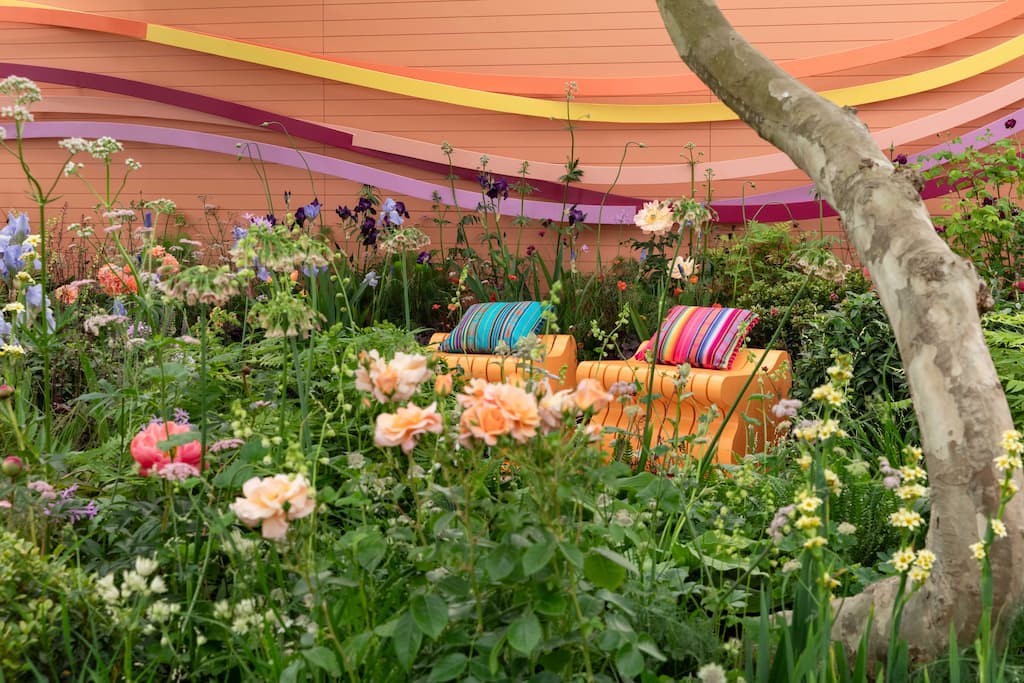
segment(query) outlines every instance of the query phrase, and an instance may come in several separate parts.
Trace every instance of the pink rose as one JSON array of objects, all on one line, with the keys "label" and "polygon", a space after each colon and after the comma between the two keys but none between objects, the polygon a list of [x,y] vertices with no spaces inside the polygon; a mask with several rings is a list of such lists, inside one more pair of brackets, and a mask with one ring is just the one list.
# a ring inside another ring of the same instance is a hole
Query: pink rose
[{"label": "pink rose", "polygon": [[262,524],[262,537],[269,539],[282,539],[288,530],[288,521],[305,517],[313,512],[315,505],[309,483],[303,475],[298,474],[293,477],[285,474],[279,474],[272,477],[263,478],[255,477],[245,482],[242,490],[245,497],[239,497],[229,506],[242,523],[251,528]]},{"label": "pink rose", "polygon": [[139,463],[141,476],[149,476],[152,471],[159,472],[171,462],[182,463],[192,466],[198,471],[202,456],[202,448],[198,439],[173,448],[169,453],[158,448],[157,444],[168,439],[171,435],[189,432],[191,427],[171,422],[152,422],[133,438],[130,447],[131,456]]},{"label": "pink rose", "polygon": [[419,436],[424,433],[441,433],[443,426],[441,415],[437,411],[435,402],[424,408],[410,404],[397,409],[393,414],[383,413],[377,417],[374,441],[377,446],[384,447],[400,446],[405,453],[411,452],[415,446]]}]

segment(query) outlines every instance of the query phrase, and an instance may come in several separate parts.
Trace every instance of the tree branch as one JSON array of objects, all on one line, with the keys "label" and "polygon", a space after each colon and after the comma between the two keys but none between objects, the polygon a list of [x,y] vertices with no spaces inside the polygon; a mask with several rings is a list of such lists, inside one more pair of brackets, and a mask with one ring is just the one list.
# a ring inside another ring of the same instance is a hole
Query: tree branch
[{"label": "tree branch", "polygon": [[[713,0],[657,0],[663,20],[682,59],[720,99],[761,136],[785,153],[815,182],[822,197],[838,211],[857,256],[869,270],[894,331],[915,406],[931,484],[931,516],[927,544],[939,558],[931,577],[905,608],[901,631],[915,659],[930,659],[945,653],[950,624],[955,626],[961,642],[972,640],[981,612],[978,564],[967,547],[980,538],[998,503],[998,475],[993,466],[1002,432],[1012,428],[1010,413],[981,330],[978,306],[980,284],[971,265],[952,253],[935,231],[912,174],[898,172],[877,146],[853,111],[828,102],[769,61],[731,27]],[[1017,497],[1004,514],[1011,537],[997,541],[991,554],[996,605],[1005,607],[998,617],[1003,625],[1019,611],[1024,593],[1024,573],[1013,569],[1024,565],[1024,500]],[[841,603],[833,634],[853,652],[873,610],[871,656],[884,658],[895,584],[885,580]]]}]

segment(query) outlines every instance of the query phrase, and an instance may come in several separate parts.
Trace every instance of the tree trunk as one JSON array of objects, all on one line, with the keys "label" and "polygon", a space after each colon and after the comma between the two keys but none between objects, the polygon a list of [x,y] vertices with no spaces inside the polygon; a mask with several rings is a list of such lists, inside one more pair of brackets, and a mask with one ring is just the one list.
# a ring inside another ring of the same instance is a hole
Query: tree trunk
[{"label": "tree trunk", "polygon": [[[906,606],[901,631],[915,660],[933,659],[946,651],[951,624],[961,644],[973,641],[981,610],[979,567],[968,546],[983,537],[989,515],[997,510],[1001,477],[993,466],[1002,433],[1013,427],[1008,406],[982,334],[978,304],[988,295],[970,263],[952,253],[935,231],[919,193],[920,175],[895,166],[882,154],[853,110],[837,107],[804,86],[758,52],[731,27],[713,0],[657,0],[665,25],[683,61],[747,124],[788,156],[815,182],[819,192],[839,213],[849,239],[872,278],[895,333],[919,423],[931,487],[931,512],[927,546],[939,557],[929,579]],[[1006,626],[1022,604],[1024,585],[1024,498],[1017,496],[1004,513],[1010,537],[996,540],[990,552],[998,624]],[[896,583],[890,579],[875,584],[839,606],[833,635],[853,652],[874,609],[870,640],[872,658],[881,659],[885,654]]]}]

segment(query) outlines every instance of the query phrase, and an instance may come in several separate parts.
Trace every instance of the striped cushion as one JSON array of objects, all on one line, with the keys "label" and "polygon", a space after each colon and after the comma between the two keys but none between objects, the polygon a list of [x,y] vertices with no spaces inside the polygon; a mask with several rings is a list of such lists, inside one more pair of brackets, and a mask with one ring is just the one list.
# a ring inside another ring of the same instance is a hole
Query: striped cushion
[{"label": "striped cushion", "polygon": [[449,336],[439,344],[438,351],[454,353],[492,354],[499,342],[503,341],[512,347],[522,338],[539,329],[546,306],[542,302],[530,302],[478,303],[470,306],[458,324]]},{"label": "striped cushion", "polygon": [[742,309],[713,307],[674,306],[661,324],[660,338],[656,336],[641,346],[634,359],[644,360],[647,351],[658,338],[658,347],[654,354],[657,362],[676,365],[687,363],[696,368],[727,370],[731,368],[733,361],[749,330],[760,319],[754,312]]}]

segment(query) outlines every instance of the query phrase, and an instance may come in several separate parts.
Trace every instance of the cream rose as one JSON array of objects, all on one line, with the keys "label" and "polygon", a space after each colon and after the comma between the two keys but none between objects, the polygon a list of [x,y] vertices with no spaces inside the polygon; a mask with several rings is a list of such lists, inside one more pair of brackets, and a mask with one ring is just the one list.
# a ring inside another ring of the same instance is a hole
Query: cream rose
[{"label": "cream rose", "polygon": [[282,539],[287,531],[289,521],[307,516],[313,512],[315,505],[308,480],[301,474],[292,476],[281,474],[266,478],[254,477],[245,482],[242,489],[244,497],[239,497],[229,506],[242,523],[251,528],[262,524],[262,536],[268,539]]}]

